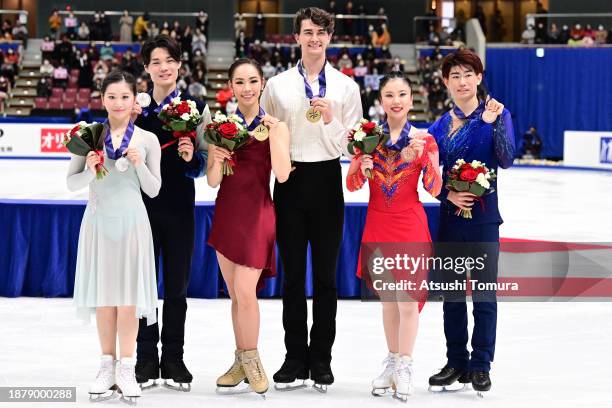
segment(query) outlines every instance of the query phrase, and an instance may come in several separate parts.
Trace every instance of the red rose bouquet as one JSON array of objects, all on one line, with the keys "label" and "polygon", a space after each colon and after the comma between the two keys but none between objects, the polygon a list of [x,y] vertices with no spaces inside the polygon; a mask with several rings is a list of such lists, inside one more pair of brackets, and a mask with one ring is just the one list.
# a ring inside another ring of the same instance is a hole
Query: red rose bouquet
[{"label": "red rose bouquet", "polygon": [[97,147],[103,145],[99,142],[103,135],[104,128],[103,124],[95,122],[91,124],[81,121],[65,134],[62,143],[66,146],[67,150],[76,155],[86,157],[92,150],[96,153],[100,159],[100,163],[96,165],[96,178],[99,180],[108,174],[108,170],[104,166],[104,161],[105,157],[102,149]]},{"label": "red rose bouquet", "polygon": [[[492,191],[490,183],[496,179],[496,175],[493,169],[488,169],[484,163],[475,160],[470,163],[466,163],[463,159],[458,159],[449,172],[449,177],[446,188],[452,191],[459,192],[469,192],[476,195],[482,206],[482,196],[486,193]],[[465,210],[457,209],[455,215],[470,219],[472,218],[471,209]]]},{"label": "red rose bouquet", "polygon": [[[388,140],[390,136],[384,133],[382,127],[373,122],[369,121],[365,119],[361,119],[349,132],[347,149],[349,153],[358,156],[365,154],[372,154],[376,149],[378,145],[383,144]],[[370,169],[366,169],[366,175],[368,178],[372,178],[372,173]]]},{"label": "red rose bouquet", "polygon": [[158,115],[158,117],[163,124],[163,129],[171,131],[174,140],[165,144],[161,148],[163,149],[177,142],[181,137],[187,137],[195,141],[197,127],[200,123],[202,117],[198,110],[195,102],[191,100],[182,100],[177,96],[164,106]]},{"label": "red rose bouquet", "polygon": [[[243,121],[239,116],[234,114],[227,116],[217,112],[211,123],[207,125],[205,132],[205,140],[209,143],[219,147],[223,147],[231,152],[235,151],[246,144],[250,140],[250,136]],[[222,175],[232,175],[234,172],[233,168],[236,166],[235,160],[231,159],[223,162],[222,171]]]}]

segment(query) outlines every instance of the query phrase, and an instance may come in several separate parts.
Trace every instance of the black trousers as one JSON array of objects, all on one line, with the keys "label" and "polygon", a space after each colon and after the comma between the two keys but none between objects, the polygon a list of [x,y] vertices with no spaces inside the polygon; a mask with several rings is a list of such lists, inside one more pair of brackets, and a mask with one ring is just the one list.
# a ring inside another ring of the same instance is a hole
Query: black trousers
[{"label": "black trousers", "polygon": [[[286,358],[300,360],[307,364],[311,361],[331,362],[331,348],[335,340],[337,300],[336,273],[338,255],[342,237],[344,210],[341,169],[339,159],[329,161],[308,163],[296,162],[294,170],[286,183],[276,183],[274,190],[274,199],[276,212],[277,240],[284,272],[283,293],[283,325],[285,333]],[[311,247],[313,280],[313,323],[310,333],[310,346],[308,342],[307,309],[305,290],[307,249],[309,242]]]},{"label": "black trousers", "polygon": [[[159,256],[161,252],[163,260],[163,270],[164,302],[163,306],[161,339],[162,345],[162,358],[171,360],[182,359],[183,353],[185,325],[187,307],[186,294],[191,267],[191,261],[193,252],[195,228],[194,221],[194,210],[190,209],[182,212],[162,211],[149,211],[149,218],[152,230],[154,246],[157,277],[159,280]],[[137,357],[139,361],[154,360],[158,359],[158,350],[157,345],[160,339],[158,323],[148,326],[145,319],[141,319],[139,323],[139,330],[137,338]]]}]

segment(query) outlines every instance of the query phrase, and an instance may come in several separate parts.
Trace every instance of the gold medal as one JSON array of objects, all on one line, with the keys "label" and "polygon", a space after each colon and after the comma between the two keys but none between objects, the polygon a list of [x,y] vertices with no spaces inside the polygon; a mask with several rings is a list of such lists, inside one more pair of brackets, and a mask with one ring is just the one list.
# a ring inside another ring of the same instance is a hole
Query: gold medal
[{"label": "gold medal", "polygon": [[261,124],[259,124],[252,132],[253,137],[257,140],[261,142],[261,141],[265,141],[269,137],[269,133],[268,129],[265,125]]},{"label": "gold medal", "polygon": [[311,122],[311,123],[315,123],[319,121],[321,117],[321,112],[316,110],[312,107],[307,110],[306,115],[307,120]]}]

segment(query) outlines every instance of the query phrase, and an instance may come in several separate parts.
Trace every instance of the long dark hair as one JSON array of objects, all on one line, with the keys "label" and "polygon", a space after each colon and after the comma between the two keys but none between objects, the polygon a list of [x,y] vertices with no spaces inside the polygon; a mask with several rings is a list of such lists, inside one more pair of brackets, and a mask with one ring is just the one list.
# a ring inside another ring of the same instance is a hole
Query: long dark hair
[{"label": "long dark hair", "polygon": [[255,67],[263,81],[263,71],[261,65],[255,60],[247,58],[239,58],[234,61],[231,65],[228,70],[228,77],[230,81],[233,79],[235,71],[238,67],[242,65],[249,64]]},{"label": "long dark hair", "polygon": [[103,80],[101,86],[101,93],[104,94],[109,85],[122,82],[126,82],[133,94],[136,95],[137,91],[136,84],[136,79],[131,73],[117,69],[108,73]]}]

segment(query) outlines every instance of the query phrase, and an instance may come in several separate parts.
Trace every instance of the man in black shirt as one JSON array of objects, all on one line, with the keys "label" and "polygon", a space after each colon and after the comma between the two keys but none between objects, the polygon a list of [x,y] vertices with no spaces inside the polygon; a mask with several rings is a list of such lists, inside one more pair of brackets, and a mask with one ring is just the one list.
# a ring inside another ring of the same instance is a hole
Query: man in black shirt
[{"label": "man in black shirt", "polygon": [[[207,152],[204,147],[203,136],[204,126],[211,121],[210,111],[204,102],[178,91],[176,83],[180,66],[181,49],[178,43],[166,35],[161,35],[144,42],[141,52],[146,72],[152,77],[153,89],[149,92],[150,104],[135,111],[139,114],[136,125],[157,135],[162,149],[161,168],[162,186],[158,196],[152,199],[143,195],[152,230],[156,259],[156,269],[159,277],[159,254],[163,257],[164,300],[161,337],[162,347],[162,358],[158,361],[159,330],[157,324],[147,327],[145,319],[141,320],[137,341],[137,354],[136,377],[143,387],[159,378],[161,368],[161,378],[180,384],[179,389],[189,391],[192,378],[183,361],[184,330],[187,306],[186,296],[194,244],[194,215],[195,193],[194,178],[202,176],[206,171]],[[157,118],[161,108],[175,98],[194,102],[203,119],[198,129],[195,144],[188,137],[175,139],[171,132],[162,128],[163,123]],[[171,389],[177,387],[170,382]]]}]

